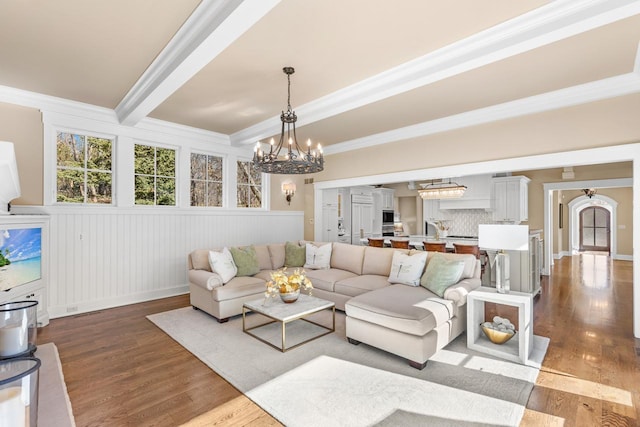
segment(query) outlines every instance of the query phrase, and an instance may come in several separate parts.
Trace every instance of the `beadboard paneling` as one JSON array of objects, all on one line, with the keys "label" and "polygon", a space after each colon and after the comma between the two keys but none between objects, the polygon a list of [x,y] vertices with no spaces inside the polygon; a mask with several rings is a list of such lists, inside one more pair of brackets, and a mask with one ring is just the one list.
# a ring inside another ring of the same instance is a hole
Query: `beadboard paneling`
[{"label": "beadboard paneling", "polygon": [[[47,213],[50,217],[50,262],[48,294],[49,313],[52,318],[133,303],[187,292],[187,254],[194,249],[300,240],[303,236],[303,212],[227,211],[206,211],[179,209],[57,208],[37,208],[38,213]],[[31,209],[21,208],[26,213]]]}]

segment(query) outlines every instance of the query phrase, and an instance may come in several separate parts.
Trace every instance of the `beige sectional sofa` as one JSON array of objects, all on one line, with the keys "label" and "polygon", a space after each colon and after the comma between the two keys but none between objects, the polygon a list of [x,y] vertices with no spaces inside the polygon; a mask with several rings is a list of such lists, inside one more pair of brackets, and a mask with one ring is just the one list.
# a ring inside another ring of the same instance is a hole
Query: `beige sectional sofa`
[{"label": "beige sectional sofa", "polygon": [[[466,296],[468,292],[480,286],[480,263],[473,255],[459,254],[438,254],[448,259],[465,261],[461,281],[446,289],[442,299],[424,287],[389,283],[388,279],[395,250],[410,255],[418,251],[352,245],[333,242],[329,269],[306,270],[307,276],[313,283],[313,295],[334,302],[338,310],[346,311],[346,333],[350,343],[357,344],[362,342],[406,358],[412,366],[421,369],[435,352],[446,345],[466,329]],[[262,297],[272,271],[285,267],[285,243],[254,245],[260,271],[253,276],[235,277],[223,285],[220,276],[211,270],[208,259],[209,249],[194,250],[188,257],[190,296],[192,306],[210,314],[222,322],[233,316],[241,314],[243,302]],[[427,267],[434,254],[428,253],[426,263]]]}]

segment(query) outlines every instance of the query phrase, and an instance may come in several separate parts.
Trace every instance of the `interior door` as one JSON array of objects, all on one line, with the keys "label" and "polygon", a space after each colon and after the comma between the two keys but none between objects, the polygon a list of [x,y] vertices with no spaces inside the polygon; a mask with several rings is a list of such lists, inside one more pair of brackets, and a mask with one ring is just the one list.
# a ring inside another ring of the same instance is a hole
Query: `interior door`
[{"label": "interior door", "polygon": [[610,253],[610,213],[607,209],[600,207],[590,207],[583,209],[580,213],[580,251],[601,251]]}]

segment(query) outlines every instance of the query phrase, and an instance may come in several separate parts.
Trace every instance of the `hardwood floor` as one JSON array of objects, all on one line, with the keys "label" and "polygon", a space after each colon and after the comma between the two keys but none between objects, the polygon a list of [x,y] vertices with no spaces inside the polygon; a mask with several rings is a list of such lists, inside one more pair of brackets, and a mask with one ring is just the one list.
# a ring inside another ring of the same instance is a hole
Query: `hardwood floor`
[{"label": "hardwood floor", "polygon": [[[236,425],[279,425],[279,423],[147,320],[146,315],[189,305],[188,296],[182,296],[53,320],[38,332],[38,344],[54,341],[58,348],[77,426],[173,426],[185,423],[189,426]],[[607,256],[583,255],[564,258],[556,262],[551,276],[543,281],[543,292],[534,302],[535,334],[550,337],[551,341],[540,375],[529,400],[522,426],[558,425],[571,426],[640,426],[640,353],[640,343],[632,335],[632,266],[631,262],[611,261]],[[492,312],[509,317],[509,310],[503,306],[494,306]]]}]

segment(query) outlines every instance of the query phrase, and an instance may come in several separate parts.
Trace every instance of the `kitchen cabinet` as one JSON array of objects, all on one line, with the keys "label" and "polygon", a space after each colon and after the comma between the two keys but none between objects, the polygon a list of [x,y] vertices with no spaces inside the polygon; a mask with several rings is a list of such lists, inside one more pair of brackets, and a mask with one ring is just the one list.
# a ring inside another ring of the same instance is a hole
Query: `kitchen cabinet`
[{"label": "kitchen cabinet", "polygon": [[322,234],[321,239],[326,242],[337,241],[339,228],[339,193],[338,189],[328,189],[323,190],[322,205]]},{"label": "kitchen cabinet", "polygon": [[323,226],[322,231],[322,241],[327,242],[337,241],[338,239],[339,226],[338,215],[338,210],[337,206],[323,206],[322,211],[322,222]]},{"label": "kitchen cabinet", "polygon": [[322,207],[333,207],[338,208],[339,200],[339,193],[337,188],[329,189],[323,190],[322,203]]},{"label": "kitchen cabinet", "polygon": [[528,187],[530,179],[524,176],[510,176],[506,177],[492,178],[493,219],[499,222],[519,223],[528,220]]},{"label": "kitchen cabinet", "polygon": [[381,196],[381,210],[394,210],[394,196],[395,190],[392,189],[382,188],[377,189]]},{"label": "kitchen cabinet", "polygon": [[446,213],[440,210],[439,205],[440,200],[436,199],[423,199],[423,218],[425,222],[433,223],[438,220],[447,219]]},{"label": "kitchen cabinet", "polygon": [[351,244],[361,244],[359,239],[370,237],[372,236],[374,217],[373,203],[361,202],[361,199],[353,198],[351,206]]}]

